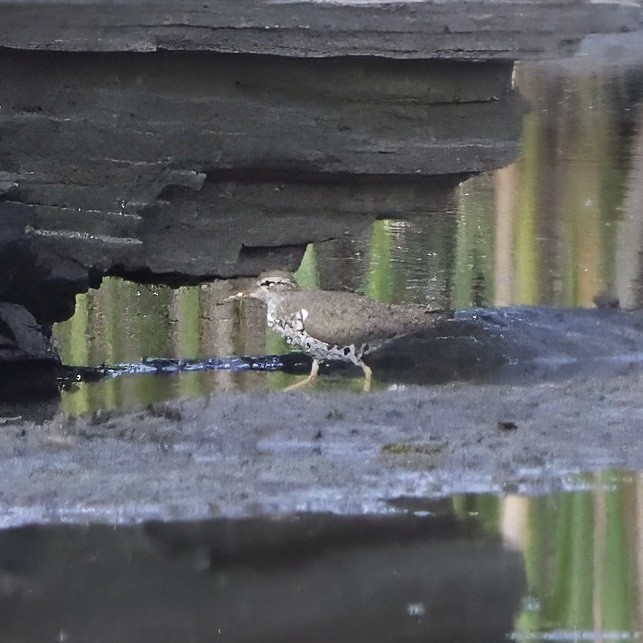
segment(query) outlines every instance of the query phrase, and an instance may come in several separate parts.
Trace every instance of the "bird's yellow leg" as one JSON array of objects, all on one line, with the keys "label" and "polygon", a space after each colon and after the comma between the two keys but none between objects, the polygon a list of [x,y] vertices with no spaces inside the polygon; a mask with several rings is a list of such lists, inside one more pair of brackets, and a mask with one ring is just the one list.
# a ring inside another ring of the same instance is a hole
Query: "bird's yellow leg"
[{"label": "bird's yellow leg", "polygon": [[319,362],[317,359],[313,359],[313,361],[310,374],[308,375],[306,379],[289,386],[284,390],[295,390],[307,386],[316,380],[318,376],[319,370]]},{"label": "bird's yellow leg", "polygon": [[363,388],[364,392],[370,392],[372,383],[372,369],[368,366],[362,362],[361,364],[360,364],[364,373],[364,386]]}]

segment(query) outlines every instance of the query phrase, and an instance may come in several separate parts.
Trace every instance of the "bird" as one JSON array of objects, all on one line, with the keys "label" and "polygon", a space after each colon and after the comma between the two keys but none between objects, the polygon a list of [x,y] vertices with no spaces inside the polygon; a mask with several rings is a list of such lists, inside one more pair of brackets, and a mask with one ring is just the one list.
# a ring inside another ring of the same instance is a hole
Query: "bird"
[{"label": "bird", "polygon": [[317,378],[321,360],[337,360],[354,364],[362,369],[364,376],[364,390],[370,390],[372,381],[372,370],[364,361],[364,357],[392,339],[429,326],[434,326],[446,316],[421,305],[407,305],[383,303],[353,292],[321,290],[305,290],[300,288],[292,273],[281,271],[261,273],[254,287],[239,292],[223,301],[250,298],[261,300],[265,305],[267,326],[282,336],[290,346],[300,349],[313,358],[311,371],[307,379],[290,388],[306,386]]}]

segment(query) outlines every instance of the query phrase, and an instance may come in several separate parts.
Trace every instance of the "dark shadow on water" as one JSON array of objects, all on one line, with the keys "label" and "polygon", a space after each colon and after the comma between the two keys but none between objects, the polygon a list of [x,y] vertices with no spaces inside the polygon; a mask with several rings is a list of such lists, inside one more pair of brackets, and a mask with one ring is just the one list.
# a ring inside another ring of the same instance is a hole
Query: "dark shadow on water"
[{"label": "dark shadow on water", "polygon": [[487,535],[471,518],[460,520],[447,514],[439,516],[343,517],[302,515],[280,520],[213,521],[190,524],[149,524],[128,528],[62,526],[30,527],[0,532],[1,595],[0,637],[12,641],[199,641],[214,640],[239,641],[502,641],[511,630],[525,586],[522,556],[505,548],[496,538]]}]

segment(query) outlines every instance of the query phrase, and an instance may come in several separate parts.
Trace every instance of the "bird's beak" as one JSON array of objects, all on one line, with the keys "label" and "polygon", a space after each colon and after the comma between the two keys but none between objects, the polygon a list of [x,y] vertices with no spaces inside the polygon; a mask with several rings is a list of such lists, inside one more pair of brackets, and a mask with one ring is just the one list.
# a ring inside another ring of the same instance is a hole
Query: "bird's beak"
[{"label": "bird's beak", "polygon": [[232,301],[236,301],[244,298],[247,297],[247,294],[241,291],[233,295],[227,297],[220,301],[219,304],[222,304],[227,303]]}]

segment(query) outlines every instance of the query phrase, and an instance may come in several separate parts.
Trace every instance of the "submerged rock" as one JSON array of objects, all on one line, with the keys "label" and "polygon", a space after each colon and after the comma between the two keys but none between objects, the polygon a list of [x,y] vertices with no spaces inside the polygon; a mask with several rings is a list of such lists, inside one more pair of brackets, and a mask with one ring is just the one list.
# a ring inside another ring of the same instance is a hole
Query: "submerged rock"
[{"label": "submerged rock", "polygon": [[0,302],[0,401],[26,396],[54,396],[58,394],[56,376],[60,363],[60,358],[50,342],[45,330],[25,308],[17,304]]},{"label": "submerged rock", "polygon": [[575,375],[618,374],[643,365],[643,310],[624,311],[614,308],[578,309],[560,309],[545,307],[511,307],[490,309],[475,308],[457,311],[451,320],[395,338],[365,360],[373,369],[377,380],[401,384],[433,384],[454,381],[498,382],[531,382],[565,378]]}]

